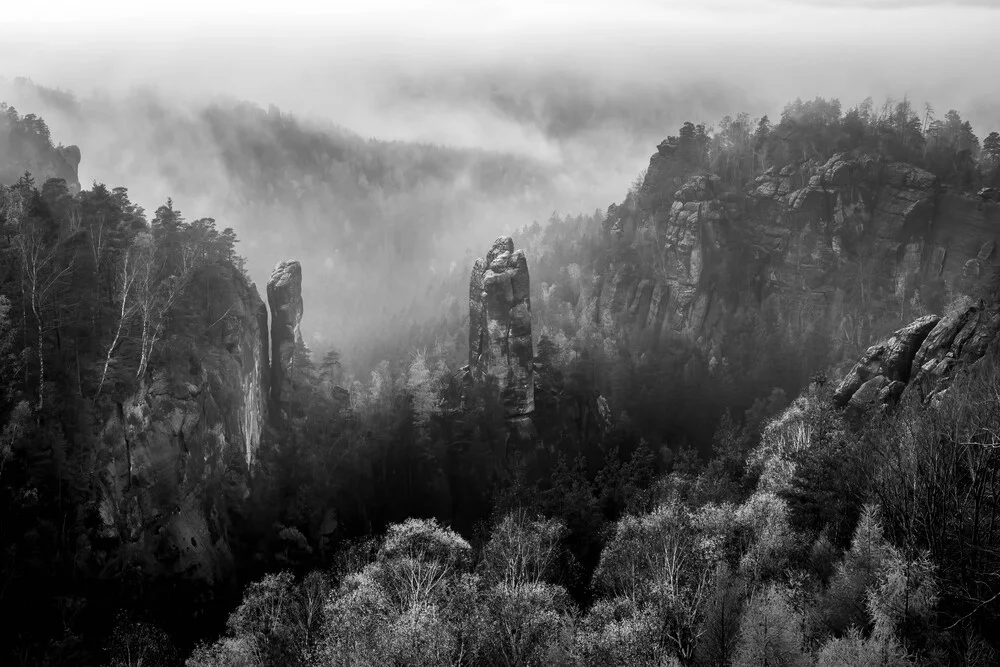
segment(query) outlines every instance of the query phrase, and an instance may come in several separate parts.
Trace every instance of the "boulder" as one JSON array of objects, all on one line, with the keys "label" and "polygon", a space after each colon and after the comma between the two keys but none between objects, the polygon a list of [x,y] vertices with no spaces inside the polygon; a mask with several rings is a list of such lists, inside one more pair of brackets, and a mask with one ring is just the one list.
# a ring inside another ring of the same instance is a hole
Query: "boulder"
[{"label": "boulder", "polygon": [[942,318],[928,335],[913,360],[911,371],[912,380],[910,384],[921,400],[926,401],[947,390],[957,369],[969,366],[984,356],[1000,335],[1000,309],[988,307],[982,301]]},{"label": "boulder", "polygon": [[873,401],[881,390],[891,383],[897,381],[905,383],[909,381],[913,361],[925,339],[941,319],[929,314],[898,330],[887,340],[871,346],[854,366],[835,391],[833,398],[835,404],[842,407],[851,402],[858,403],[853,398],[864,386],[868,390],[857,400],[863,402]]},{"label": "boulder", "polygon": [[833,398],[836,406],[860,409],[873,405],[888,406],[897,403],[910,393],[918,400],[933,406],[939,404],[950,387],[955,374],[978,363],[1000,340],[1000,307],[990,307],[980,301],[943,317],[928,315],[897,331],[892,337],[869,348],[836,389]]}]

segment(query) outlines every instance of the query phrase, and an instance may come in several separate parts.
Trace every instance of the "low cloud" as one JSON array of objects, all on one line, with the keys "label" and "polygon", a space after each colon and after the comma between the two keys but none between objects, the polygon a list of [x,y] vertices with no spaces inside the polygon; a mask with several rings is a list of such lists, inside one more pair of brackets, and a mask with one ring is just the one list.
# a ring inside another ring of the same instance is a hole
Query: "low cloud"
[{"label": "low cloud", "polygon": [[[560,213],[590,212],[620,199],[659,141],[687,120],[711,124],[726,114],[778,115],[785,103],[797,97],[838,97],[846,108],[866,98],[909,97],[918,107],[929,102],[940,115],[958,108],[982,136],[1000,126],[1000,91],[992,84],[999,65],[996,2],[816,0],[708,0],[702,3],[643,0],[527,2],[468,1],[343,3],[245,0],[235,13],[223,4],[191,0],[153,6],[127,1],[81,3],[55,0],[42,12],[25,2],[6,9],[0,49],[0,77],[26,76],[43,85],[75,91],[90,111],[80,117],[49,100],[24,99],[25,109],[47,118],[55,140],[82,146],[81,180],[127,185],[136,200],[151,210],[171,195],[189,217],[213,215],[237,229],[257,280],[264,280],[279,253],[317,257],[313,275],[341,275],[351,246],[315,249],[315,231],[337,216],[320,211],[310,220],[275,220],[282,233],[272,238],[249,226],[232,205],[234,186],[203,121],[202,110],[223,98],[277,105],[312,127],[347,128],[365,138],[441,144],[517,155],[547,171],[545,196],[523,196],[514,204],[483,200],[467,221],[454,221],[452,236],[434,239],[438,254],[424,263],[441,268],[500,233]],[[317,303],[334,303],[330,290],[350,290],[350,285],[316,284],[310,320],[327,335],[342,322],[332,313],[317,318]],[[449,185],[454,193],[467,192],[467,173]],[[0,95],[12,101],[19,94],[0,85]],[[361,228],[367,221],[350,220],[344,229]]]}]

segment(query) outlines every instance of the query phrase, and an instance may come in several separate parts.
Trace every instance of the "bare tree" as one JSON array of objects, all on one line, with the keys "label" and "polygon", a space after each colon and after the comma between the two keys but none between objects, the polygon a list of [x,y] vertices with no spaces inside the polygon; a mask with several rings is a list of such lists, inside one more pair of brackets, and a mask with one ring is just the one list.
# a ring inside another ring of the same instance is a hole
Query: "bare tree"
[{"label": "bare tree", "polygon": [[887,530],[907,554],[928,550],[952,601],[964,612],[953,621],[952,628],[978,614],[994,615],[990,608],[1000,597],[1000,419],[1000,365],[993,359],[957,380],[934,410],[908,404],[898,418],[877,429],[872,429],[866,450],[871,457],[872,488],[884,510]]},{"label": "bare tree", "polygon": [[155,347],[164,333],[168,314],[181,296],[198,264],[194,263],[182,268],[181,274],[170,274],[166,269],[166,258],[159,255],[151,235],[143,234],[136,239],[137,255],[137,273],[134,285],[136,302],[135,306],[139,319],[140,359],[135,378],[140,378],[144,375]]},{"label": "bare tree", "polygon": [[60,266],[58,260],[59,243],[47,244],[44,231],[32,222],[22,220],[19,233],[13,240],[21,271],[21,285],[25,301],[29,306],[36,322],[37,332],[37,351],[39,370],[38,411],[44,407],[45,358],[44,351],[44,334],[54,326],[48,318],[50,309],[54,304],[57,291],[74,266],[72,257],[65,265]]},{"label": "bare tree", "polygon": [[700,548],[702,541],[688,511],[676,500],[660,506],[648,515],[623,517],[617,524],[615,534],[602,553],[594,580],[608,592],[632,601],[635,606],[652,608],[660,622],[658,630],[659,642],[675,651],[683,664],[692,664],[695,649],[704,630],[703,620],[712,587],[715,564],[712,558]]},{"label": "bare tree", "polygon": [[[100,396],[112,359],[114,353],[122,339],[123,334],[138,308],[136,293],[138,280],[141,270],[142,250],[140,246],[130,245],[121,256],[115,273],[118,285],[117,325],[114,337],[108,347],[100,381],[96,394]],[[95,249],[95,258],[97,253]]]}]

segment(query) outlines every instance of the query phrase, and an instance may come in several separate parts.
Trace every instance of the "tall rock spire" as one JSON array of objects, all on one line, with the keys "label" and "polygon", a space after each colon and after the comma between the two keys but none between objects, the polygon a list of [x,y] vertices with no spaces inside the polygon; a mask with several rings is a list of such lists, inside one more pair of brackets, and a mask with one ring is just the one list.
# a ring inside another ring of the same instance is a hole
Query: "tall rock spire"
[{"label": "tall rock spire", "polygon": [[267,298],[271,313],[271,365],[270,400],[272,413],[276,419],[287,416],[292,387],[296,343],[300,336],[300,324],[303,313],[302,284],[302,276],[301,265],[297,260],[280,261],[275,267],[267,284]]},{"label": "tall rock spire", "polygon": [[523,250],[515,250],[511,237],[501,237],[496,240],[485,258],[477,259],[473,267],[470,283],[470,349],[469,368],[476,379],[488,374],[498,381],[506,414],[510,418],[527,416],[534,411],[533,356],[529,279],[527,261]]}]

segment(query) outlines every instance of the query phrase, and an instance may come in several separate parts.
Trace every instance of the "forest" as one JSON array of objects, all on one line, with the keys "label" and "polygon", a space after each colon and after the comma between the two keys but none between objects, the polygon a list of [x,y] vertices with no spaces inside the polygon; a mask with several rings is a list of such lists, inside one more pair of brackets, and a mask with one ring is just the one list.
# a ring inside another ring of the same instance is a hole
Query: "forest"
[{"label": "forest", "polygon": [[[536,433],[527,441],[512,437],[494,383],[463,385],[460,368],[468,354],[470,249],[463,266],[427,289],[425,318],[409,313],[379,330],[378,344],[313,351],[299,338],[287,419],[264,426],[252,462],[240,452],[218,462],[204,495],[231,551],[231,573],[213,580],[164,571],[162,564],[179,556],[127,536],[151,528],[115,524],[107,470],[120,466],[112,423],[163,375],[181,369],[219,391],[218,412],[227,411],[221,351],[238,356],[248,315],[232,308],[255,295],[233,230],[208,217],[189,221],[171,198],[149,215],[123,188],[96,183],[73,195],[63,177],[39,182],[22,165],[56,148],[43,121],[4,105],[0,121],[10,180],[0,188],[0,597],[6,615],[2,664],[144,666],[361,665],[993,665],[1000,649],[994,629],[1000,621],[1000,409],[998,340],[981,361],[962,371],[933,410],[912,395],[893,409],[852,412],[835,405],[833,389],[868,346],[926,313],[957,313],[975,299],[996,306],[1000,281],[984,275],[974,294],[897,292],[882,286],[882,276],[846,272],[841,292],[872,311],[860,336],[791,336],[771,301],[732,320],[717,348],[726,363],[712,372],[706,347],[681,335],[654,344],[624,326],[611,338],[585,315],[588,286],[615,264],[651,265],[642,244],[616,244],[608,230],[628,211],[644,210],[665,194],[643,173],[609,210],[528,223],[514,238],[530,259]],[[878,156],[924,168],[950,190],[986,197],[1000,185],[1000,134],[979,138],[956,110],[939,119],[905,100],[875,106],[870,99],[843,112],[839,100],[790,102],[777,122],[737,114],[712,127],[688,122],[660,145],[675,176],[714,174],[733,198],[767,171],[843,153]],[[148,479],[150,496],[169,493]]]}]

